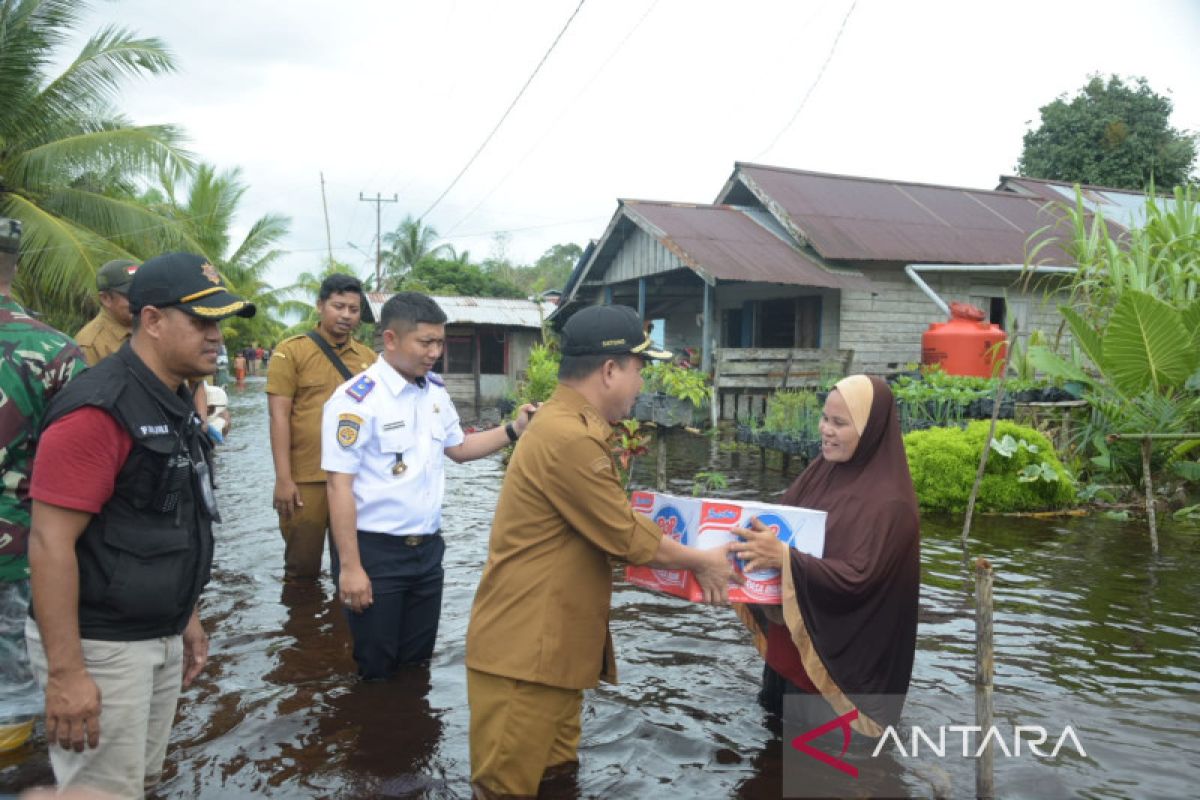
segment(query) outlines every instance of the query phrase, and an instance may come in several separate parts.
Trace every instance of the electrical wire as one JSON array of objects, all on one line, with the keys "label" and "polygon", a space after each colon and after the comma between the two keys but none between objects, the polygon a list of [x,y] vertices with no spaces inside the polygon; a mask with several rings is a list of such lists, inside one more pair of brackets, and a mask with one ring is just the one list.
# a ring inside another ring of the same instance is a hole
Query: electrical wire
[{"label": "electrical wire", "polygon": [[526,81],[491,131],[455,177],[446,188],[417,219],[422,220],[439,205],[469,169],[499,130],[550,56],[587,0],[579,0],[578,4]]},{"label": "electrical wire", "polygon": [[504,185],[517,170],[541,145],[555,128],[567,115],[578,101],[596,81],[659,4],[660,0],[655,0],[631,28],[584,85],[566,105],[534,144],[482,198],[470,211],[450,227],[442,238],[447,238],[461,225],[475,214],[500,187]]},{"label": "electrical wire", "polygon": [[857,0],[852,1],[842,21],[828,53],[817,74],[792,116],[766,147],[755,156],[753,160],[757,160],[774,148],[783,135],[792,127],[820,82],[828,66],[834,55],[840,40],[850,18],[857,4]]}]

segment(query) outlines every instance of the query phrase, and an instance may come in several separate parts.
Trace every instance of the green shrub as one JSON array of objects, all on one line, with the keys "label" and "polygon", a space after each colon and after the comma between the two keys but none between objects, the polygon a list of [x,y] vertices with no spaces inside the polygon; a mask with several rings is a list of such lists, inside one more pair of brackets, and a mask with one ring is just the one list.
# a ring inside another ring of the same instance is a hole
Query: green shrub
[{"label": "green shrub", "polygon": [[801,390],[781,390],[768,397],[762,427],[764,431],[817,437],[817,425],[820,415],[820,405],[814,392]]},{"label": "green shrub", "polygon": [[[1058,509],[1072,505],[1075,495],[1073,478],[1062,465],[1046,437],[1032,428],[1001,420],[997,425],[995,437],[977,502],[978,510],[1006,512]],[[904,438],[911,474],[921,508],[929,511],[960,512],[965,510],[991,421],[981,420],[970,424],[965,428],[934,428],[908,434]]]},{"label": "green shrub", "polygon": [[644,382],[643,393],[661,393],[674,398],[691,402],[694,407],[699,408],[709,400],[711,388],[709,376],[700,370],[675,364],[670,362],[656,362],[645,367],[642,371]]},{"label": "green shrub", "polygon": [[527,403],[539,403],[548,400],[556,387],[560,358],[558,351],[547,345],[536,345],[531,350],[529,363],[523,379],[519,382],[517,396],[517,406]]}]

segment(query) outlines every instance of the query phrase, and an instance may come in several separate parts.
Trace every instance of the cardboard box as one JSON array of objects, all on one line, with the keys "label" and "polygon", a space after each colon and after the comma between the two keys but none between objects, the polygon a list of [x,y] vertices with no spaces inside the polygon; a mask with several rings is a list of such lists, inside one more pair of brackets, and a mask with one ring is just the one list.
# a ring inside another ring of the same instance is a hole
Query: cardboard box
[{"label": "cardboard box", "polygon": [[[664,532],[687,546],[704,549],[718,546],[738,539],[730,530],[750,527],[750,520],[756,517],[792,548],[819,557],[823,556],[826,512],[795,507],[743,501],[687,498],[649,492],[635,492],[631,500],[634,509],[651,517]],[[700,586],[692,574],[685,570],[664,570],[630,565],[626,570],[626,579],[636,585],[664,592],[695,602],[702,600]],[[737,559],[734,567],[746,579],[743,585],[730,584],[730,601],[737,602],[777,605],[781,603],[781,573],[777,570],[760,570],[746,574],[742,561]]]}]

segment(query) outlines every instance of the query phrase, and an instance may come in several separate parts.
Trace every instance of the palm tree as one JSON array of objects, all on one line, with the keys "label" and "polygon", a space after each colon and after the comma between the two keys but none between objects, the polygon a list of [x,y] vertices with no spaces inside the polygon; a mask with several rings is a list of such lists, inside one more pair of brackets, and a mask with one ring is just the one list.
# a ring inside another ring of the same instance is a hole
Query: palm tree
[{"label": "palm tree", "polygon": [[255,304],[259,313],[251,320],[236,318],[226,322],[226,336],[232,344],[247,344],[253,341],[274,341],[286,326],[277,319],[284,299],[266,280],[269,269],[284,253],[277,245],[289,232],[291,219],[284,215],[266,214],[255,221],[241,242],[233,247],[232,230],[238,208],[248,188],[242,180],[239,167],[218,173],[214,166],[202,162],[188,182],[186,196],[179,198],[178,185],[169,173],[160,176],[161,188],[146,193],[142,200],[164,217],[175,222],[184,236],[193,243],[194,251],[207,257],[217,268],[232,291]]},{"label": "palm tree", "polygon": [[[299,317],[299,322],[289,327],[283,334],[285,336],[303,333],[313,328],[317,323],[317,312],[315,306],[322,282],[328,277],[335,274],[344,274],[359,277],[351,266],[343,262],[325,259],[323,268],[318,272],[304,272],[299,275],[296,283],[279,290],[279,295],[289,298],[281,301],[278,309],[280,313]],[[364,322],[356,333],[356,338],[366,341],[370,334],[369,324]],[[365,290],[369,290],[369,279],[362,281]]]},{"label": "palm tree", "polygon": [[387,278],[394,285],[398,285],[403,276],[424,259],[437,256],[453,249],[446,243],[434,245],[438,238],[438,233],[435,228],[423,224],[421,220],[407,215],[394,231],[384,235],[383,241],[390,249],[383,255],[387,268]]},{"label": "palm tree", "polygon": [[172,125],[135,126],[115,110],[113,103],[124,79],[173,72],[175,61],[158,38],[139,38],[128,30],[108,26],[89,39],[73,62],[57,76],[49,75],[56,51],[70,36],[88,7],[78,0],[0,0],[0,185],[0,214],[21,220],[26,227],[16,291],[21,300],[44,312],[50,323],[72,331],[92,313],[95,270],[107,260],[120,257],[141,257],[168,247],[189,247],[193,244],[157,212],[136,200],[134,185],[163,171],[176,176],[191,168],[191,156],[180,147],[181,133]]}]

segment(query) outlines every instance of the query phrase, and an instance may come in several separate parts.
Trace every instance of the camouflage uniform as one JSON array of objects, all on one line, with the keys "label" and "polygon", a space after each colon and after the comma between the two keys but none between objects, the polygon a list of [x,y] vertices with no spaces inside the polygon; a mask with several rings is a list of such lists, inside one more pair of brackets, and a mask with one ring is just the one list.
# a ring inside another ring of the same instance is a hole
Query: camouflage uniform
[{"label": "camouflage uniform", "polygon": [[0,489],[0,722],[40,711],[42,700],[29,669],[24,634],[30,592],[27,547],[30,522],[29,477],[32,466],[35,438],[50,400],[71,378],[87,367],[82,355],[71,338],[32,318],[13,299],[0,294],[0,474],[4,480]]}]

